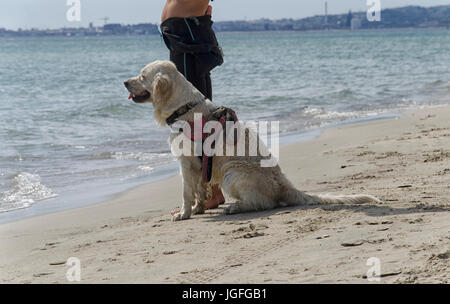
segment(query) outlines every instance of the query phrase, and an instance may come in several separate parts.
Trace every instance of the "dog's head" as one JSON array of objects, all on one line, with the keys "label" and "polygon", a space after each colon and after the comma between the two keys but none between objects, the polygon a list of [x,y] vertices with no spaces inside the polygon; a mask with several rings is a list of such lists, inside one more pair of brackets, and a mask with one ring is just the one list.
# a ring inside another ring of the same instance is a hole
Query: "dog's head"
[{"label": "dog's head", "polygon": [[166,125],[166,119],[172,115],[175,111],[188,102],[199,101],[204,100],[204,96],[189,82],[185,79],[183,75],[179,73],[175,65],[169,61],[155,61],[145,67],[138,76],[131,78],[124,82],[125,86],[130,93],[130,99],[137,103],[152,103],[154,110],[154,117],[158,124],[162,125]]},{"label": "dog's head", "polygon": [[177,73],[177,70],[174,64],[168,61],[155,61],[146,66],[140,73],[140,74],[125,81],[124,84],[130,93],[129,99],[131,99],[136,103],[145,103],[149,102],[154,103],[155,108],[157,103],[161,103],[167,101],[170,97],[171,92],[173,91],[172,86],[172,81],[173,75]]}]

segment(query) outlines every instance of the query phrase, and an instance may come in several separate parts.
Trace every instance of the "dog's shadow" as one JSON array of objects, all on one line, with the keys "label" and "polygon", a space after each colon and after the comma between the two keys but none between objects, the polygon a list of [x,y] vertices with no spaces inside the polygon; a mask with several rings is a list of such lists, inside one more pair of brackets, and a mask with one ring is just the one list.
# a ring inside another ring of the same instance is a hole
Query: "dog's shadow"
[{"label": "dog's shadow", "polygon": [[315,209],[321,209],[325,211],[336,211],[349,210],[355,212],[365,213],[367,216],[374,217],[382,217],[386,216],[399,215],[423,213],[450,212],[450,207],[430,206],[426,206],[419,204],[413,207],[397,208],[390,206],[378,204],[376,205],[371,204],[351,205],[322,204],[320,205],[313,205],[289,207],[284,207],[263,211],[259,211],[228,215],[224,214],[222,210],[217,209],[214,211],[210,211],[206,213],[204,218],[208,221],[216,222],[247,221],[257,219],[266,218],[277,214],[290,213]]}]

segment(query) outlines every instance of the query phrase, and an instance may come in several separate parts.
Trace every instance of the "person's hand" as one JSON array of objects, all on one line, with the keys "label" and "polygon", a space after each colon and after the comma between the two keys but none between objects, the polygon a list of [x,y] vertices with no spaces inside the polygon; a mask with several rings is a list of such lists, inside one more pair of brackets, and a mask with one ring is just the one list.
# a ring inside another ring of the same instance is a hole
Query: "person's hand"
[{"label": "person's hand", "polygon": [[207,15],[211,16],[212,14],[212,6],[210,5],[208,5],[208,7],[206,11],[205,15]]}]

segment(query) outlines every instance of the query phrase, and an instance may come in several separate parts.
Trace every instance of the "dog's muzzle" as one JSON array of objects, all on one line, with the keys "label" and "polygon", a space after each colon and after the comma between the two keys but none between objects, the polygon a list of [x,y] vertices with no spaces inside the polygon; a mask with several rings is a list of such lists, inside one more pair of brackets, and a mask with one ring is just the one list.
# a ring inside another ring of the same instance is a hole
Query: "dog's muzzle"
[{"label": "dog's muzzle", "polygon": [[149,99],[151,96],[150,92],[146,91],[145,92],[139,95],[138,95],[131,93],[130,94],[128,99],[130,100],[131,99],[136,103],[141,103]]},{"label": "dog's muzzle", "polygon": [[129,98],[128,96],[129,101],[131,99],[136,103],[142,103],[148,100],[151,96],[150,91],[149,93],[146,89],[142,94],[134,94],[130,88],[130,84],[129,81],[125,81],[124,84],[127,89],[130,93]]}]

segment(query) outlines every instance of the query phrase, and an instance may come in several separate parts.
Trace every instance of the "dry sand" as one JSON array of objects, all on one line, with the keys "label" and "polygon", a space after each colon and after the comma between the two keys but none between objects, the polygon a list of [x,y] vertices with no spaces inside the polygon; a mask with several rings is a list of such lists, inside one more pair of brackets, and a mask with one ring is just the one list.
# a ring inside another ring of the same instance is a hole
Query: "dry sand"
[{"label": "dry sand", "polygon": [[179,176],[138,187],[104,203],[0,225],[0,283],[67,283],[65,275],[68,268],[64,263],[71,256],[81,260],[81,282],[86,283],[334,283],[368,283],[364,276],[370,267],[365,264],[370,257],[380,258],[382,283],[450,283],[450,106],[407,112],[402,118],[328,129],[316,140],[282,147],[280,163],[285,173],[299,189],[312,193],[354,194],[359,193],[373,194],[383,200],[384,204],[356,206],[316,206],[278,209],[272,211],[226,216],[216,209],[186,221],[173,223],[168,212],[180,204],[181,186]]}]

